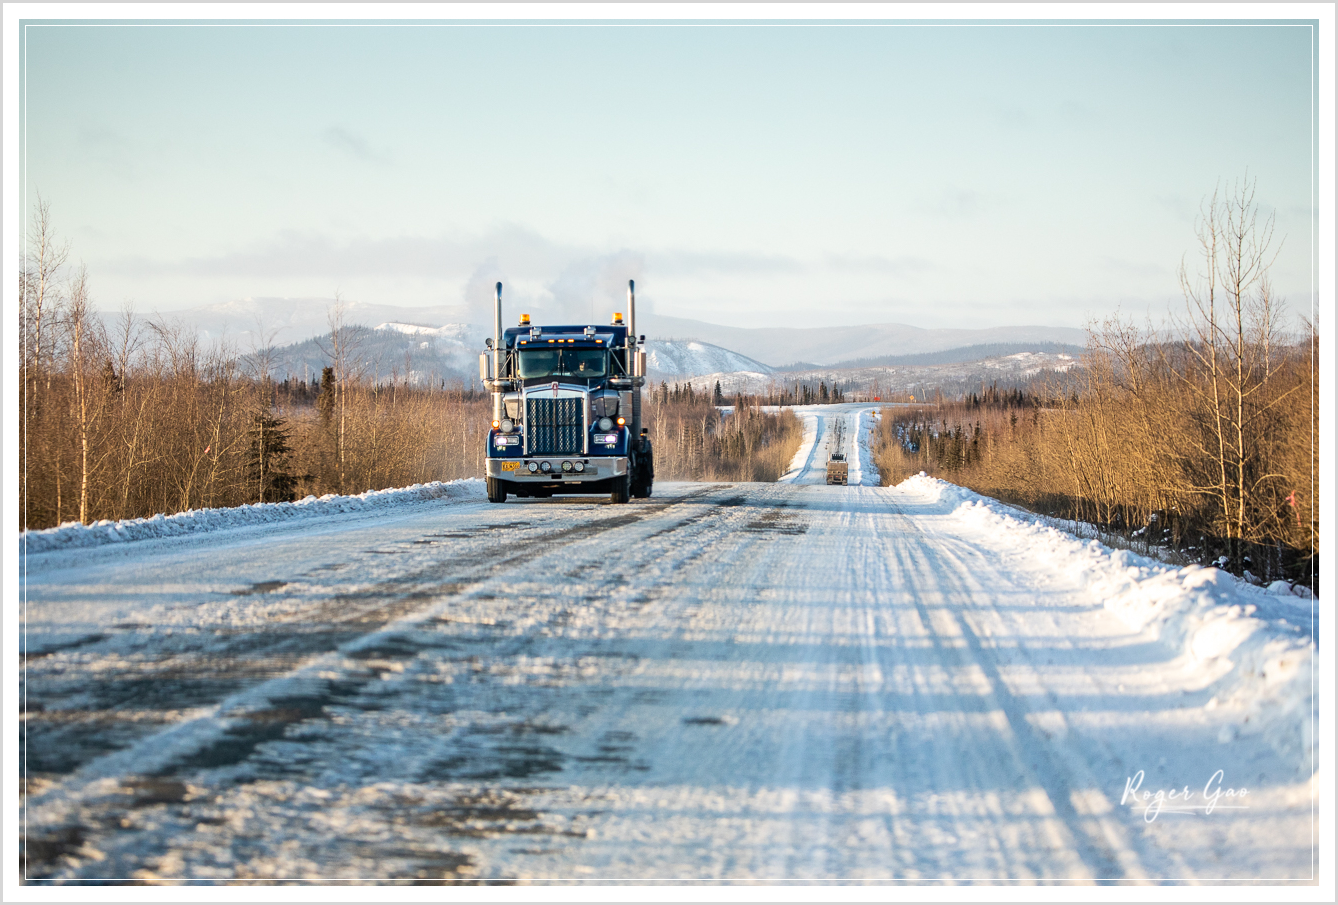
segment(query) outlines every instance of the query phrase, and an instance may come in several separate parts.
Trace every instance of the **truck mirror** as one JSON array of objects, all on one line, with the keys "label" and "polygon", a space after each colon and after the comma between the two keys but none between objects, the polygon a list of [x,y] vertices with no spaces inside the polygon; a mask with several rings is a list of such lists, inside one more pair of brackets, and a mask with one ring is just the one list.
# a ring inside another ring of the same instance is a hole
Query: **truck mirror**
[{"label": "truck mirror", "polygon": [[489,337],[485,339],[485,345],[487,349],[492,350],[494,347],[494,343],[493,338]]}]

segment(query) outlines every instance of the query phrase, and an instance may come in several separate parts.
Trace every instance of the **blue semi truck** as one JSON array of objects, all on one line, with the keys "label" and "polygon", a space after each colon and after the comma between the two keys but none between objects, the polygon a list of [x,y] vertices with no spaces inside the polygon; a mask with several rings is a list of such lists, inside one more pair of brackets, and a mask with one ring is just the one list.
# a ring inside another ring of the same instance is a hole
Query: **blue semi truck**
[{"label": "blue semi truck", "polygon": [[494,330],[480,359],[480,378],[493,397],[492,423],[487,437],[486,472],[488,499],[496,504],[509,497],[550,497],[556,494],[608,494],[616,504],[651,496],[654,476],[653,453],[647,430],[642,423],[642,388],[645,382],[644,336],[635,333],[635,284],[629,280],[627,322],[618,311],[609,325],[531,325],[529,315],[521,314],[518,327],[502,329],[502,283],[496,285]]}]

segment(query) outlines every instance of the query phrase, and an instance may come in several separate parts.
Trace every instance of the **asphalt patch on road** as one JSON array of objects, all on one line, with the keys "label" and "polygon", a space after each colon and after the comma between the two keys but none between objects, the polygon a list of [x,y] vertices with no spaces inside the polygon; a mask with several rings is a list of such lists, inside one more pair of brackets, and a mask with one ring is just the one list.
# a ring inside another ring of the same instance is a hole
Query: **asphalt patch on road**
[{"label": "asphalt patch on road", "polygon": [[249,587],[232,591],[232,596],[247,596],[259,594],[271,593],[282,589],[288,586],[292,582],[277,580],[269,580],[254,583]]},{"label": "asphalt patch on road", "polygon": [[67,642],[49,645],[35,650],[24,652],[22,656],[24,662],[44,658],[57,653],[73,650],[100,642],[110,637],[107,633],[96,633]]},{"label": "asphalt patch on road", "polygon": [[235,715],[236,721],[217,738],[195,752],[159,770],[157,776],[170,776],[185,771],[200,769],[208,770],[232,766],[248,760],[263,743],[283,738],[289,727],[308,721],[327,719],[326,706],[348,703],[372,677],[368,676],[343,680],[327,681],[323,690],[318,694],[284,696],[271,699],[267,707]]},{"label": "asphalt patch on road", "polygon": [[779,507],[769,511],[759,518],[748,523],[743,530],[749,533],[777,533],[791,535],[801,535],[807,532],[809,526],[797,520],[795,515]]}]

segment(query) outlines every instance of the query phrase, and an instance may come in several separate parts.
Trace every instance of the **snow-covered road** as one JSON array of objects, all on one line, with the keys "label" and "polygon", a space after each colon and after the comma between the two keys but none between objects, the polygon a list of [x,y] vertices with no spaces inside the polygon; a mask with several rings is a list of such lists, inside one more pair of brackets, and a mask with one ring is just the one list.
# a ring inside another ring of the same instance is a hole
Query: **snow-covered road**
[{"label": "snow-covered road", "polygon": [[[1308,604],[1241,587],[1215,570],[1171,570],[1036,526],[923,477],[894,488],[813,484],[657,484],[654,498],[622,506],[577,498],[486,504],[477,490],[451,500],[415,499],[379,510],[44,553],[27,559],[27,876],[56,879],[480,879],[1167,880],[1262,878],[1310,882],[1314,869],[1308,682],[1311,652]],[[1150,816],[1149,801],[1126,794],[1136,780],[1141,791],[1190,791]],[[855,411],[848,437],[863,437],[870,415]]]},{"label": "snow-covered road", "polygon": [[881,482],[872,458],[872,433],[880,406],[866,403],[846,403],[828,405],[792,406],[788,408],[800,418],[804,431],[802,442],[786,474],[779,479],[779,483],[826,484],[826,468],[829,457],[834,453],[846,454],[848,465],[848,485],[879,486]]}]

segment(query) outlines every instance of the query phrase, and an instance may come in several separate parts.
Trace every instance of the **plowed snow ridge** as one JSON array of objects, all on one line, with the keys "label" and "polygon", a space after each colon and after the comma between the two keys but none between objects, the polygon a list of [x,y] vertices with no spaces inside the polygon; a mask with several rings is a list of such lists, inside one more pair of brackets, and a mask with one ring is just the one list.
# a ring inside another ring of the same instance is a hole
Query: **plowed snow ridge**
[{"label": "plowed snow ridge", "polygon": [[1250,716],[1240,729],[1265,737],[1306,776],[1315,769],[1312,749],[1318,721],[1318,702],[1314,692],[1314,602],[1285,593],[1269,593],[1216,568],[1196,566],[1176,568],[1124,550],[1114,550],[1094,540],[1084,541],[1002,503],[923,474],[909,479],[898,487],[938,499],[959,524],[962,535],[999,552],[1017,571],[1060,575],[1078,584],[1134,630],[1152,629],[1163,644],[1208,669],[1229,661],[1230,669],[1218,677],[1223,693],[1246,708]]},{"label": "plowed snow ridge", "polygon": [[70,548],[81,548],[154,538],[173,537],[253,526],[327,518],[341,514],[360,512],[367,513],[442,499],[478,499],[487,495],[482,479],[473,478],[447,482],[433,482],[392,489],[369,491],[355,495],[310,495],[296,502],[246,504],[239,507],[204,508],[168,515],[158,514],[148,518],[115,521],[103,520],[88,525],[72,522],[49,529],[22,532],[19,539],[20,553],[35,554]]}]

